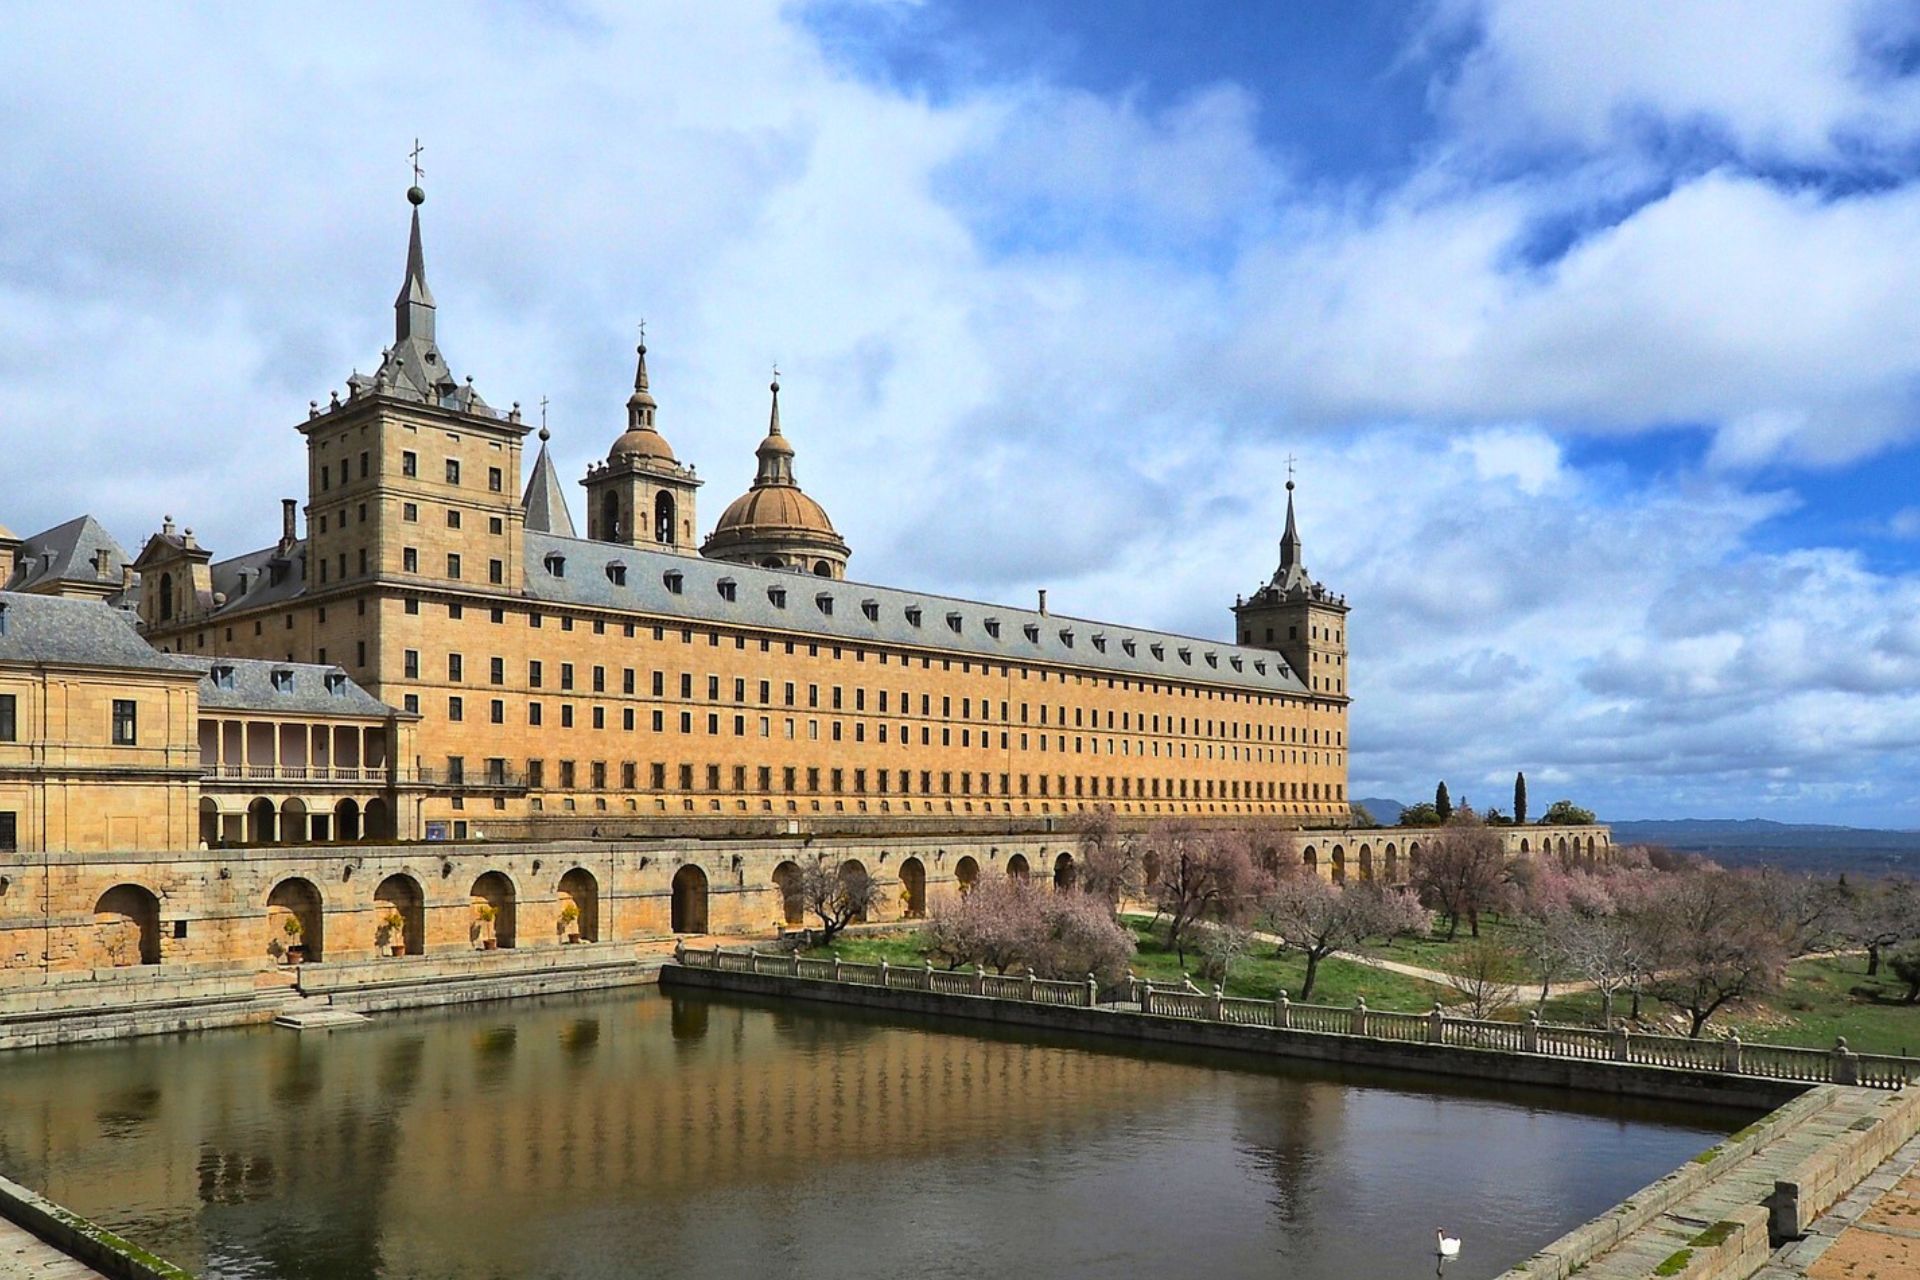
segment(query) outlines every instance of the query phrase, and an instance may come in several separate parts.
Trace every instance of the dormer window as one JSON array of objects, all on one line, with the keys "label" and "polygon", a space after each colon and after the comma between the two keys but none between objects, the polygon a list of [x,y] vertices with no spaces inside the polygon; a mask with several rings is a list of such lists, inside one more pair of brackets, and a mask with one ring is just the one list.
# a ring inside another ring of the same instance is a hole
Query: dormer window
[{"label": "dormer window", "polygon": [[1241,657],[1236,655],[1230,658],[1230,664],[1235,671],[1244,671],[1244,661]]},{"label": "dormer window", "polygon": [[991,637],[998,639],[1001,633],[1001,625],[999,619],[990,617],[984,620],[984,628]]},{"label": "dormer window", "polygon": [[919,606],[915,605],[905,608],[905,617],[909,624],[915,627],[921,626],[923,614]]},{"label": "dormer window", "polygon": [[662,581],[669,593],[678,595],[683,593],[684,575],[678,570],[669,570],[662,574]]},{"label": "dormer window", "polygon": [[1205,661],[1211,668],[1218,668],[1218,657],[1217,653],[1211,652],[1207,652],[1204,656]]},{"label": "dormer window", "polygon": [[875,622],[879,620],[880,607],[877,601],[872,599],[863,600],[861,607],[863,614],[869,622]]},{"label": "dormer window", "polygon": [[216,665],[211,670],[210,675],[211,683],[217,688],[230,690],[235,687],[235,669],[230,665]]},{"label": "dormer window", "polygon": [[1190,665],[1192,660],[1192,651],[1188,648],[1182,647],[1177,650],[1177,654],[1180,660],[1184,663]]},{"label": "dormer window", "polygon": [[771,604],[775,607],[781,609],[787,608],[787,592],[785,586],[776,586],[768,587],[768,597]]},{"label": "dormer window", "polygon": [[717,584],[717,589],[721,597],[728,602],[735,602],[737,598],[737,584],[735,580],[729,577],[720,579]]},{"label": "dormer window", "polygon": [[1127,638],[1122,640],[1122,648],[1125,654],[1130,657],[1136,656],[1137,646],[1135,639]]},{"label": "dormer window", "polygon": [[622,562],[614,561],[608,563],[605,567],[605,572],[608,579],[614,586],[626,586],[627,567]]},{"label": "dormer window", "polygon": [[1074,645],[1074,632],[1069,628],[1064,628],[1059,631],[1059,638],[1065,647],[1072,648]]},{"label": "dormer window", "polygon": [[1031,643],[1039,643],[1040,637],[1040,629],[1038,625],[1030,623],[1023,626],[1023,631],[1027,640]]},{"label": "dormer window", "polygon": [[831,616],[833,612],[834,597],[829,593],[822,592],[816,595],[816,606],[823,615]]},{"label": "dormer window", "polygon": [[1107,644],[1106,636],[1100,633],[1096,633],[1091,636],[1092,643],[1096,650],[1102,653],[1106,652]]},{"label": "dormer window", "polygon": [[325,677],[325,686],[328,693],[334,696],[344,696],[346,690],[347,678],[344,672],[333,671],[327,673]]},{"label": "dormer window", "polygon": [[1149,646],[1152,657],[1158,661],[1164,661],[1165,655],[1165,650],[1163,645],[1158,643],[1154,643]]},{"label": "dormer window", "polygon": [[565,569],[565,557],[558,553],[549,552],[544,558],[543,563],[546,570],[551,576],[558,578],[564,577]]},{"label": "dormer window", "polygon": [[295,683],[295,674],[292,670],[282,668],[273,670],[270,674],[271,687],[277,692],[287,693],[293,691]]},{"label": "dormer window", "polygon": [[946,622],[952,632],[958,634],[962,631],[963,623],[963,615],[958,612],[949,612],[946,616]]}]

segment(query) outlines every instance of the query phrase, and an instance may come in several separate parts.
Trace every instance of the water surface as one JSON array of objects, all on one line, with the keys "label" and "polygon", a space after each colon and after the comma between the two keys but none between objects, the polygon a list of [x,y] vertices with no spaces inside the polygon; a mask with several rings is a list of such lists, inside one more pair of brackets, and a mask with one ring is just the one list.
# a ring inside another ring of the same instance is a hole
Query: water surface
[{"label": "water surface", "polygon": [[1391,1277],[1431,1275],[1436,1224],[1467,1241],[1453,1280],[1492,1276],[1751,1119],[1751,1114],[1638,1104],[1173,1050],[1133,1050],[1095,1039],[1007,1032],[841,1010],[647,989],[381,1016],[373,1026],[327,1034],[258,1029],[14,1053],[0,1059],[0,1170],[207,1277],[337,1280],[372,1278],[778,1276],[792,1278],[1019,1276]]}]

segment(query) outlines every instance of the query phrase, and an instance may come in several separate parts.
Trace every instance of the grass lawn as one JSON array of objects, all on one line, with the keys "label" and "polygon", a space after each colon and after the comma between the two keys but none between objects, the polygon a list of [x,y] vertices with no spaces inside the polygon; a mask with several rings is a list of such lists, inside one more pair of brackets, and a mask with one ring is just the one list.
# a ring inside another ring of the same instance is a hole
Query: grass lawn
[{"label": "grass lawn", "polygon": [[[1434,984],[1342,960],[1329,959],[1320,966],[1311,1003],[1349,1006],[1363,996],[1371,1009],[1425,1013],[1437,1000],[1448,1004],[1458,999],[1457,993]],[[1304,979],[1305,961],[1296,955],[1276,957],[1271,947],[1262,947],[1236,965],[1224,988],[1229,995],[1271,999],[1282,986],[1297,1000]],[[891,965],[918,967],[925,961],[914,931],[843,935],[829,948],[815,948],[809,955],[837,955],[846,960],[871,963],[884,959]],[[1137,950],[1131,968],[1139,977],[1176,986],[1183,975],[1179,955],[1164,947],[1158,933],[1149,933],[1146,917],[1128,916],[1124,920],[1135,936]],[[1197,972],[1201,963],[1197,952],[1188,950],[1187,970]],[[1206,987],[1196,976],[1195,985]]]},{"label": "grass lawn", "polygon": [[[1443,927],[1427,937],[1401,937],[1383,946],[1373,947],[1373,953],[1385,959],[1443,972],[1457,972],[1458,959],[1467,945],[1474,941],[1464,920],[1454,941],[1447,942]],[[1516,927],[1506,919],[1484,914],[1480,921],[1481,941],[1510,946],[1515,945]]]}]

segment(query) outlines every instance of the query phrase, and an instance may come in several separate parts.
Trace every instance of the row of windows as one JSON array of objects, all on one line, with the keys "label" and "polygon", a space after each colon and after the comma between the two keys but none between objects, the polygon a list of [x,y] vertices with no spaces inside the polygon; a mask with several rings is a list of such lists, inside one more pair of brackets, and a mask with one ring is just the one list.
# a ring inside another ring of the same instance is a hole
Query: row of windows
[{"label": "row of windows", "polygon": [[[418,452],[409,450],[401,454],[401,473],[403,477],[418,478],[420,472]],[[457,486],[462,483],[462,464],[459,458],[445,458],[443,476],[447,484]],[[329,462],[317,463],[321,491],[330,491],[335,482],[335,467]],[[488,467],[487,487],[489,492],[500,493],[504,491],[504,470],[499,467]],[[353,479],[353,459],[341,458],[337,468],[337,483],[344,487]],[[359,478],[365,479],[371,476],[371,453],[362,449],[357,458]]]},{"label": "row of windows", "polygon": [[[420,505],[412,500],[401,503],[401,521],[408,523],[419,523]],[[444,513],[445,526],[450,529],[459,530],[463,529],[463,512],[457,507],[448,507]],[[504,518],[491,515],[488,519],[488,533],[498,537],[504,534]],[[317,533],[323,535],[328,532],[330,517],[328,513],[319,513],[315,521]],[[343,533],[349,524],[347,507],[341,507],[337,513],[336,527]],[[357,518],[359,523],[365,525],[368,521],[368,504],[362,501],[357,507]]]},{"label": "row of windows", "polygon": [[[111,741],[113,745],[132,746],[138,743],[138,710],[136,701],[128,699],[114,699],[111,705]],[[0,694],[0,742],[18,742],[18,700],[16,694]]]}]

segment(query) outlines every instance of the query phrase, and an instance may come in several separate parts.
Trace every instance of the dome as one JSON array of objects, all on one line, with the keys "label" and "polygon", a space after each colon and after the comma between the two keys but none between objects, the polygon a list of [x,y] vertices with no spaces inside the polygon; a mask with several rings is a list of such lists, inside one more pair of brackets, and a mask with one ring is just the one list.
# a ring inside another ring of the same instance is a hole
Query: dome
[{"label": "dome", "polygon": [[797,487],[781,485],[754,488],[733,501],[722,514],[713,531],[715,539],[727,535],[743,538],[760,538],[792,533],[812,533],[838,538],[837,532],[821,505]]},{"label": "dome", "polygon": [[703,556],[769,567],[803,568],[819,576],[842,577],[850,551],[820,504],[801,490],[792,475],[794,450],[780,429],[777,385],[775,381],[769,431],[756,450],[758,469],[751,487],[726,508],[702,548]]},{"label": "dome", "polygon": [[631,455],[643,458],[677,463],[675,455],[663,435],[650,427],[628,429],[616,439],[609,451],[608,461],[614,461],[624,456]]}]

